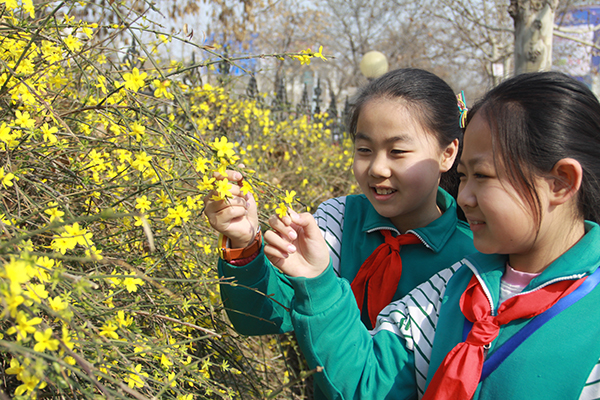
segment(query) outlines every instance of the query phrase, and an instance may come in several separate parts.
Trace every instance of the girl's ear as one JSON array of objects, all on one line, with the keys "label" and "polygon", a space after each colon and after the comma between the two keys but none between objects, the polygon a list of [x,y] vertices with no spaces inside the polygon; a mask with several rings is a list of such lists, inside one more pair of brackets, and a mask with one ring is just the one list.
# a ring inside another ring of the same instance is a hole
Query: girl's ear
[{"label": "girl's ear", "polygon": [[581,165],[577,160],[570,158],[565,158],[558,161],[554,166],[550,173],[551,174],[550,185],[550,201],[552,205],[557,205],[565,203],[576,195],[581,186],[583,173]]},{"label": "girl's ear", "polygon": [[440,157],[440,172],[442,173],[446,172],[451,169],[453,165],[458,153],[459,143],[459,139],[455,139],[445,148]]}]

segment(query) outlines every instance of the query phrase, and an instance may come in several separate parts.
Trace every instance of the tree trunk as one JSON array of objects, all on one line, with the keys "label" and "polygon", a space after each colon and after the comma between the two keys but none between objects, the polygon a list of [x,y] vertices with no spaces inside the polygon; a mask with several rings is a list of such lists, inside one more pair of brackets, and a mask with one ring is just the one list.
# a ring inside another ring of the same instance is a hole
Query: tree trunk
[{"label": "tree trunk", "polygon": [[555,12],[560,0],[510,0],[509,13],[514,21],[515,34],[514,59],[515,75],[526,72],[542,71],[550,69],[552,64],[552,41]]}]

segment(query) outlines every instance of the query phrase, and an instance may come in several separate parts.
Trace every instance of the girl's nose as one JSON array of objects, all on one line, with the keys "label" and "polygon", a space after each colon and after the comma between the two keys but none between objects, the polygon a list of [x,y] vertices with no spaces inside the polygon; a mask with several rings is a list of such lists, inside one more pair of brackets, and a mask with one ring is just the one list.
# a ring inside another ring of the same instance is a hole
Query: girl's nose
[{"label": "girl's nose", "polygon": [[459,189],[457,199],[457,203],[463,210],[467,207],[475,207],[477,204],[477,200],[475,195],[472,189],[472,185],[467,182],[460,182]]},{"label": "girl's nose", "polygon": [[387,157],[384,155],[376,155],[372,160],[370,167],[369,172],[372,177],[383,178],[388,178],[391,174],[391,170],[388,163]]}]

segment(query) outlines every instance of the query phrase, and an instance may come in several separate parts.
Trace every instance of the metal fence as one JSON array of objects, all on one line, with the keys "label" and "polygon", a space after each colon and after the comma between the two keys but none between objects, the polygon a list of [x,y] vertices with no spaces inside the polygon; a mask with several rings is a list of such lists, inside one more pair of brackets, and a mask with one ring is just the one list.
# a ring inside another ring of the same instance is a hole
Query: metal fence
[{"label": "metal fence", "polygon": [[[329,89],[329,106],[324,110],[325,102],[322,96],[324,89],[321,85],[321,79],[319,78],[316,85],[313,90],[312,100],[309,95],[308,85],[305,83],[300,101],[295,106],[288,100],[286,83],[283,77],[276,78],[276,89],[270,105],[262,103],[264,107],[269,107],[274,115],[274,119],[282,121],[290,117],[298,117],[304,115],[311,121],[316,120],[322,121],[323,123],[331,132],[330,138],[332,142],[337,143],[347,134],[347,120],[350,110],[348,98],[346,98],[344,106],[340,113],[338,109],[336,96],[331,87]],[[255,76],[251,76],[248,83],[245,94],[249,98],[261,101],[263,98],[259,91]]]}]

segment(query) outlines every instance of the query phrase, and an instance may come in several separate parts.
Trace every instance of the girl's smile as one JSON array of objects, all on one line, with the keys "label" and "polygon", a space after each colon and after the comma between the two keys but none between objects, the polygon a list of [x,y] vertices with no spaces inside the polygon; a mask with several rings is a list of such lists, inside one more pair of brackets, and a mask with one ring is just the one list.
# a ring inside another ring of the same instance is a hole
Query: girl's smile
[{"label": "girl's smile", "polygon": [[391,188],[385,187],[378,187],[376,186],[371,188],[374,193],[374,195],[379,201],[383,201],[387,200],[392,197],[393,194],[397,192],[397,190]]}]

